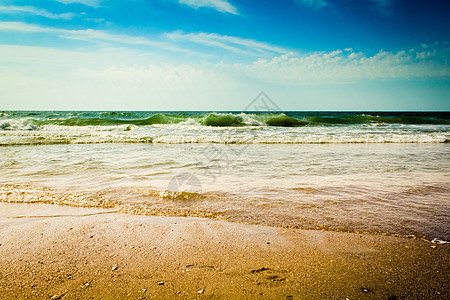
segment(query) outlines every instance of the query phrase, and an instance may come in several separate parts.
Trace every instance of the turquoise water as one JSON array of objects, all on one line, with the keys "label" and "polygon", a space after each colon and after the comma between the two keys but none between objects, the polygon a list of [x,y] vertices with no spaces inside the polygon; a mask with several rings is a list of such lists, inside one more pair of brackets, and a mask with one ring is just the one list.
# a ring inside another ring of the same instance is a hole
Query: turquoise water
[{"label": "turquoise water", "polygon": [[284,111],[280,112],[261,112],[255,111],[235,112],[173,111],[168,112],[136,111],[113,111],[109,112],[77,111],[6,111],[0,113],[0,120],[2,120],[2,129],[8,129],[7,120],[22,120],[27,125],[34,125],[36,130],[39,126],[46,125],[77,126],[107,126],[129,124],[140,126],[160,124],[177,124],[189,121],[193,124],[208,126],[277,126],[286,127],[309,126],[342,125],[367,124],[411,124],[420,125],[425,124],[450,125],[450,114],[445,112],[317,112]]},{"label": "turquoise water", "polygon": [[0,113],[0,145],[21,145],[86,143],[197,143],[280,144],[345,143],[444,143],[450,141],[450,114],[446,112],[284,112],[135,112],[67,112],[8,111]]},{"label": "turquoise water", "polygon": [[87,207],[112,207],[125,213],[218,218],[230,221],[286,227],[308,228],[424,236],[429,239],[450,240],[450,143],[449,113],[349,112],[288,112],[278,113],[256,112],[10,112],[0,112],[0,201],[48,203]]}]

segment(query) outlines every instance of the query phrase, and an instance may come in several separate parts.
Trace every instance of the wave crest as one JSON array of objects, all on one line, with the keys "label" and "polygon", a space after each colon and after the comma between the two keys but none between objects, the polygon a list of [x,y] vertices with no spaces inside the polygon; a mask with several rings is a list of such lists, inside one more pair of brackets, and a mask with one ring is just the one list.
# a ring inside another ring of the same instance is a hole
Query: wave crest
[{"label": "wave crest", "polygon": [[171,124],[194,125],[218,127],[262,126],[285,127],[316,126],[368,125],[389,126],[393,124],[408,125],[450,125],[450,119],[448,113],[423,114],[417,113],[396,113],[377,115],[359,113],[292,112],[278,114],[259,112],[177,112],[171,113],[137,112],[16,112],[0,114],[0,130],[37,130],[41,127],[50,125],[61,126],[77,126],[81,127],[92,126],[119,126],[123,125],[144,126]]}]

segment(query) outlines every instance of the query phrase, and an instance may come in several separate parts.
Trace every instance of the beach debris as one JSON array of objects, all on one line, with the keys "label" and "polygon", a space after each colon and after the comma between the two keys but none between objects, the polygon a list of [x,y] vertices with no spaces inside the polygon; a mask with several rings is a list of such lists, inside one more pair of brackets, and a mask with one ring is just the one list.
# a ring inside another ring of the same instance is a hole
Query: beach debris
[{"label": "beach debris", "polygon": [[431,243],[440,245],[441,244],[447,244],[450,242],[442,240],[441,240],[437,238],[434,238],[431,242]]},{"label": "beach debris", "polygon": [[367,293],[371,292],[370,291],[370,290],[366,288],[362,288],[362,292]]},{"label": "beach debris", "polygon": [[266,277],[267,280],[276,281],[283,281],[287,279],[282,277],[281,277],[277,275],[271,275]]},{"label": "beach debris", "polygon": [[117,264],[116,266],[115,264],[112,268],[113,271],[117,270],[118,268]]},{"label": "beach debris", "polygon": [[159,285],[163,285],[166,284],[162,281],[160,281],[156,284]]},{"label": "beach debris", "polygon": [[203,294],[204,292],[204,290],[202,289],[197,292],[199,294]]},{"label": "beach debris", "polygon": [[58,300],[62,298],[64,295],[64,294],[60,295],[53,295],[50,299],[54,300]]},{"label": "beach debris", "polygon": [[253,274],[258,273],[269,270],[270,269],[266,267],[262,267],[262,268],[251,270],[251,274],[252,272]]}]

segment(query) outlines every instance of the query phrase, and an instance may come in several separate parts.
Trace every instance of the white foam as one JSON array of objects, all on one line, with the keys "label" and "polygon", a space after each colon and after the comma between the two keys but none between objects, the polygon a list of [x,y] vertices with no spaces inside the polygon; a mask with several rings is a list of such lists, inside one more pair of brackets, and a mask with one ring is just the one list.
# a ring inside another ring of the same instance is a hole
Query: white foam
[{"label": "white foam", "polygon": [[106,131],[132,131],[138,129],[139,127],[135,125],[129,124],[118,125],[104,126],[72,126],[56,125],[50,124],[48,125],[44,125],[40,127],[40,130],[47,131],[56,131],[54,132],[63,131],[82,132],[89,131],[87,132]]},{"label": "white foam", "polygon": [[195,120],[191,118],[188,118],[186,121],[178,123],[177,125],[186,126],[197,126],[201,124]]},{"label": "white foam", "polygon": [[46,144],[93,143],[146,143],[151,142],[165,144],[207,143],[236,144],[333,144],[356,143],[444,143],[450,141],[450,126],[428,126],[395,128],[391,127],[365,127],[361,126],[331,127],[322,126],[300,127],[281,127],[259,126],[225,127],[201,126],[194,120],[188,120],[182,124],[163,124],[144,126],[137,126],[128,124],[113,126],[74,126],[42,125],[38,131],[29,119],[8,120],[1,121],[0,126],[0,145]]},{"label": "white foam", "polygon": [[244,123],[251,126],[265,126],[265,124],[264,123],[257,120],[251,117],[255,115],[244,114],[246,113],[242,113],[238,115],[242,117]]},{"label": "white foam", "polygon": [[25,131],[32,130],[37,130],[40,128],[36,124],[32,124],[35,119],[31,118],[22,118],[20,119],[4,119],[0,121],[0,130],[27,130]]}]

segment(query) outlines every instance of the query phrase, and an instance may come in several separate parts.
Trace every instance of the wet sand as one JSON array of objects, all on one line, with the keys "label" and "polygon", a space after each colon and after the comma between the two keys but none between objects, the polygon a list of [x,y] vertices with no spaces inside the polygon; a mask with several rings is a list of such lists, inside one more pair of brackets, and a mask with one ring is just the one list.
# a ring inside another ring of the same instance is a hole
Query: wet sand
[{"label": "wet sand", "polygon": [[[126,215],[105,211],[54,206],[0,203],[0,283],[1,299],[220,299],[449,299],[449,245],[436,245],[420,239],[338,232],[290,229],[232,223],[209,219]],[[26,219],[19,216],[35,215]]]}]

